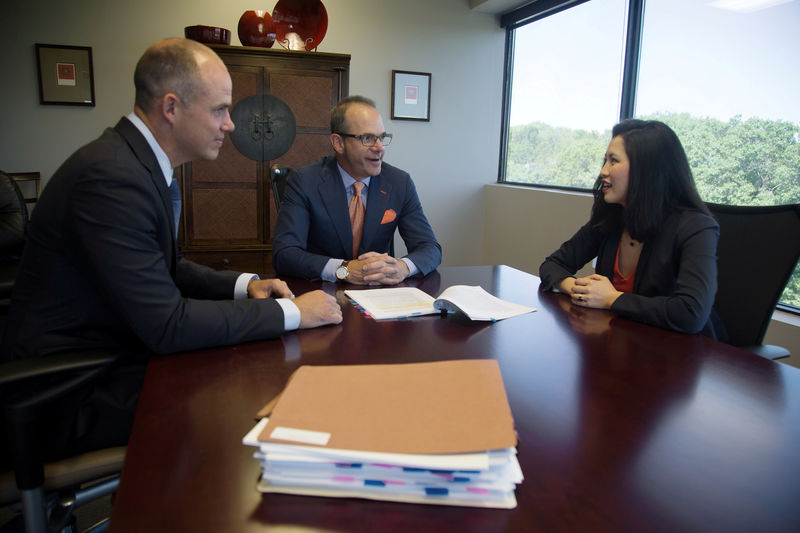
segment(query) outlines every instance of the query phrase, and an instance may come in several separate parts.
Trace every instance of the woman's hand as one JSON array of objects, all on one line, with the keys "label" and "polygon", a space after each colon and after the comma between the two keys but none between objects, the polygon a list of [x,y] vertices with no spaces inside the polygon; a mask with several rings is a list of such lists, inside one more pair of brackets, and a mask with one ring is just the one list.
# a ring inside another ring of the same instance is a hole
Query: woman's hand
[{"label": "woman's hand", "polygon": [[574,284],[571,291],[572,303],[579,306],[602,309],[609,309],[616,299],[623,293],[616,290],[608,278],[597,274],[593,274],[583,278],[578,278],[574,280]]},{"label": "woman's hand", "polygon": [[566,294],[572,296],[572,290],[576,280],[575,278],[570,276],[560,281],[558,285],[558,289],[561,293]]}]

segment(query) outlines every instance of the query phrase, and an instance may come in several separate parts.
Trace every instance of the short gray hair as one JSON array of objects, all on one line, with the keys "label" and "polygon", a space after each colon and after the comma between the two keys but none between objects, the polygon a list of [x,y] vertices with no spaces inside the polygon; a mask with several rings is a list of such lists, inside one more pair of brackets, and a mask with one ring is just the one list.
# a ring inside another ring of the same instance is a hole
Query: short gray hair
[{"label": "short gray hair", "polygon": [[147,112],[151,111],[161,97],[170,92],[174,93],[188,106],[197,94],[203,91],[201,72],[198,65],[198,57],[208,54],[216,54],[211,49],[200,43],[189,39],[171,38],[159,41],[149,47],[138,61],[134,72],[135,98],[135,106]]}]

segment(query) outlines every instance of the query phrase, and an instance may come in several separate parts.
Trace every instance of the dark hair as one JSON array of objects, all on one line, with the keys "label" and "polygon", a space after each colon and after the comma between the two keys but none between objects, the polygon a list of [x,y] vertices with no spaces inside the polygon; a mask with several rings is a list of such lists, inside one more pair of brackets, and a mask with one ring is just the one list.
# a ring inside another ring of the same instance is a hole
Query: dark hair
[{"label": "dark hair", "polygon": [[331,112],[331,133],[353,133],[343,131],[345,127],[345,117],[347,110],[351,105],[358,104],[362,104],[377,109],[374,101],[368,98],[361,96],[355,95],[344,98],[338,102]]},{"label": "dark hair", "polygon": [[202,81],[197,59],[199,54],[214,53],[211,49],[195,41],[175,38],[160,41],[148,48],[137,63],[134,74],[135,96],[135,106],[146,112],[151,111],[161,97],[170,92],[174,93],[188,106],[197,94],[203,91]]},{"label": "dark hair", "polygon": [[596,227],[606,231],[611,231],[621,226],[627,229],[632,238],[643,241],[657,232],[672,211],[685,209],[710,213],[698,194],[685,152],[676,134],[663,122],[629,119],[621,122],[612,128],[612,138],[621,137],[629,163],[629,180],[625,207],[605,202],[602,191],[602,179],[599,175],[593,187],[594,201],[590,222]]}]

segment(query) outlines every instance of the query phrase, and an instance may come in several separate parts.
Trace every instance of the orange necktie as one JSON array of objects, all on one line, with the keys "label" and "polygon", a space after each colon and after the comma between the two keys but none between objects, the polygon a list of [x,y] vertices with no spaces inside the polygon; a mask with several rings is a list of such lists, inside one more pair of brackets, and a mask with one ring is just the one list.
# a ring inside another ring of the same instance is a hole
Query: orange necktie
[{"label": "orange necktie", "polygon": [[353,253],[352,258],[355,259],[358,257],[358,251],[362,235],[365,211],[361,193],[365,183],[357,181],[353,184],[354,192],[349,206],[349,210],[353,239]]}]

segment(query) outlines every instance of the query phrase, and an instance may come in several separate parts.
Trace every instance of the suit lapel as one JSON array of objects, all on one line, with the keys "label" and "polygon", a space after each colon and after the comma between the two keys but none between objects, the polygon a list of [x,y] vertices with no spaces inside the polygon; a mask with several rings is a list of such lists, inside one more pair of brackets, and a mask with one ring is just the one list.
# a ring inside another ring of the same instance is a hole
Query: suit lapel
[{"label": "suit lapel", "polygon": [[[166,184],[166,180],[155,155],[142,134],[128,119],[123,117],[115,126],[115,130],[123,137],[139,160],[150,174],[150,179],[158,193],[167,220],[174,220],[172,212],[172,204]],[[171,242],[171,253],[166,258],[169,269],[174,278],[178,254],[177,243],[174,237],[174,230],[169,224],[167,228]]]},{"label": "suit lapel", "polygon": [[364,226],[361,244],[361,248],[365,250],[379,250],[380,247],[372,242],[378,233],[385,211],[391,207],[391,185],[388,181],[383,179],[379,175],[371,178],[368,193],[367,205],[365,216]]},{"label": "suit lapel", "polygon": [[337,166],[335,158],[331,158],[322,169],[319,190],[321,199],[331,221],[344,253],[343,257],[350,257],[352,250],[352,234],[346,193]]}]

